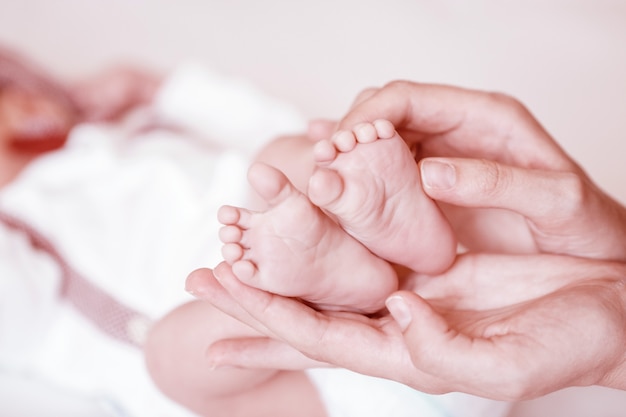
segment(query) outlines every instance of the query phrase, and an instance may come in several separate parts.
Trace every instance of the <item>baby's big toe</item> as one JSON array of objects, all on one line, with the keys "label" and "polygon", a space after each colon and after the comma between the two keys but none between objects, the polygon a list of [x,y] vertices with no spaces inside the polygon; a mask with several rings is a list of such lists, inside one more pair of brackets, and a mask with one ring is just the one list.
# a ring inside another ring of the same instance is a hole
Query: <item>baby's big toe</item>
[{"label": "baby's big toe", "polygon": [[343,182],[340,176],[336,171],[329,169],[323,169],[321,168],[316,170],[309,180],[308,189],[308,196],[311,202],[312,202],[319,207],[329,209],[332,213],[332,208],[330,206],[339,198],[343,191]]},{"label": "baby's big toe", "polygon": [[252,262],[245,260],[235,262],[232,266],[232,270],[234,275],[243,282],[250,285],[255,286],[253,279],[255,277],[257,270],[255,266]]}]

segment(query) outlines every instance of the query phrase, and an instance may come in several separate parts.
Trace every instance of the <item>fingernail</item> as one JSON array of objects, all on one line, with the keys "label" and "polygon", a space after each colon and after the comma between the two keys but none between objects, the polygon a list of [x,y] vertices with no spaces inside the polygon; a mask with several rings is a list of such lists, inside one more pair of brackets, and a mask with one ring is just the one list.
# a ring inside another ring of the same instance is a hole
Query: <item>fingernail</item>
[{"label": "fingernail", "polygon": [[204,298],[208,293],[208,288],[200,276],[201,270],[195,270],[188,275],[185,281],[185,291],[197,298]]},{"label": "fingernail", "polygon": [[421,174],[423,183],[425,187],[433,189],[445,190],[454,187],[456,180],[456,172],[454,166],[449,163],[431,159],[428,159],[421,162]]},{"label": "fingernail", "polygon": [[197,298],[201,298],[206,295],[206,289],[202,287],[199,287],[190,283],[187,281],[185,284],[185,291]]},{"label": "fingernail", "polygon": [[405,331],[410,324],[412,320],[411,312],[408,306],[403,298],[399,296],[391,296],[386,301],[386,305],[392,316],[399,326],[401,331]]},{"label": "fingernail", "polygon": [[185,291],[194,296],[198,296],[198,292],[195,284],[191,278],[190,274],[185,281]]},{"label": "fingernail", "polygon": [[222,354],[212,352],[212,344],[205,350],[205,356],[207,360],[208,367],[211,371],[223,369],[236,369],[240,367],[233,365],[225,362],[224,358]]},{"label": "fingernail", "polygon": [[221,370],[226,370],[243,369],[240,367],[232,365],[220,364],[214,364],[208,369],[212,371]]},{"label": "fingernail", "polygon": [[219,370],[234,369],[239,369],[241,368],[230,364],[222,363],[221,359],[217,358],[215,359],[210,357],[208,361],[209,368],[207,368],[211,371]]}]

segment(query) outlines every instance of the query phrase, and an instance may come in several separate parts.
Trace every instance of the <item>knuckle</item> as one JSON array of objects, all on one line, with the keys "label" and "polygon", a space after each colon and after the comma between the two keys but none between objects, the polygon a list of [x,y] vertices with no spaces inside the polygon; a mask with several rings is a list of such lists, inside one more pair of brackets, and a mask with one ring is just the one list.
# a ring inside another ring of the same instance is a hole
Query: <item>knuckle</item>
[{"label": "knuckle", "polygon": [[535,221],[548,222],[554,227],[560,227],[570,224],[578,218],[584,216],[589,209],[593,191],[589,184],[584,178],[577,174],[572,172],[561,172],[551,177],[551,183],[544,192],[544,203],[541,210],[535,214]]},{"label": "knuckle", "polygon": [[561,194],[559,199],[560,203],[559,211],[567,218],[579,215],[581,211],[587,207],[590,196],[590,190],[587,181],[577,174],[573,173],[564,173],[561,179]]},{"label": "knuckle", "polygon": [[360,91],[354,101],[355,104],[358,104],[366,100],[371,97],[379,91],[380,89],[376,87],[369,87]]},{"label": "knuckle", "polygon": [[479,191],[487,198],[494,198],[499,196],[504,193],[512,181],[512,175],[510,171],[501,165],[495,162],[486,160],[481,160],[482,168],[482,175],[476,177],[477,184],[476,185]]},{"label": "knuckle", "polygon": [[496,109],[500,115],[500,127],[504,134],[510,134],[510,132],[519,128],[517,124],[521,123],[521,126],[527,126],[529,123],[536,124],[535,118],[525,104],[515,97],[499,92],[491,92],[487,94],[487,106],[492,109]]},{"label": "knuckle", "polygon": [[405,92],[416,85],[416,83],[410,81],[404,80],[393,80],[388,83],[383,87],[384,89],[393,90],[398,90],[402,92]]},{"label": "knuckle", "polygon": [[503,93],[499,92],[490,92],[486,93],[489,100],[495,105],[504,108],[508,109],[511,113],[516,114],[527,115],[529,112],[527,108],[520,100],[515,97],[508,94]]},{"label": "knuckle", "polygon": [[384,88],[392,88],[390,89],[397,88],[401,88],[406,87],[409,82],[405,80],[392,80],[386,84]]}]

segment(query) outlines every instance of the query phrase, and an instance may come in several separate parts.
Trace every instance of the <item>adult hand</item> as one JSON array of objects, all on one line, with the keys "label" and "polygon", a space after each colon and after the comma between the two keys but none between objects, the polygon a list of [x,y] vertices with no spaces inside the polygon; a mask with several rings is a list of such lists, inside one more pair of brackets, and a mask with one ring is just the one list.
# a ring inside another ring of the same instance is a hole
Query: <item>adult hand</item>
[{"label": "adult hand", "polygon": [[[374,319],[354,314],[317,312],[297,301],[271,294],[246,286],[236,279],[227,264],[222,263],[213,272],[205,269],[194,272],[187,281],[192,291],[222,308],[235,312],[239,319],[259,328],[274,339],[262,338],[220,341],[210,347],[209,353],[217,366],[278,367],[292,369],[312,364],[296,354],[288,354],[287,345],[318,363],[329,363],[361,373],[395,380],[425,392],[436,393],[460,391],[501,400],[517,400],[536,397],[568,386],[597,384],[626,389],[625,351],[626,341],[626,268],[623,264],[549,255],[512,256],[511,255],[462,255],[448,272],[438,277],[413,276],[418,294],[409,290],[396,293],[387,300],[392,315]],[[224,289],[232,298],[225,297]]]},{"label": "adult hand", "polygon": [[[525,107],[517,100],[501,94],[468,90],[449,86],[419,84],[406,81],[395,81],[381,88],[364,90],[347,114],[338,124],[340,129],[350,128],[359,123],[382,118],[390,120],[408,143],[415,148],[425,191],[431,197],[441,203],[463,244],[472,250],[523,253],[547,252],[621,261],[626,260],[626,210],[592,183],[586,174],[558,145]],[[325,128],[327,132],[332,124],[324,121],[310,128],[319,137]]]}]

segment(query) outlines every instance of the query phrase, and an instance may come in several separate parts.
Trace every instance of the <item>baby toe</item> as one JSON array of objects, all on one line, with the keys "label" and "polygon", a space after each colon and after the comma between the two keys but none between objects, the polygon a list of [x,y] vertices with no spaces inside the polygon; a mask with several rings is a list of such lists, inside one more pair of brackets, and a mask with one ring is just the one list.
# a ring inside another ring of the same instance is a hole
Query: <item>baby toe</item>
[{"label": "baby toe", "polygon": [[224,259],[227,263],[231,265],[236,262],[242,259],[244,252],[244,250],[241,245],[234,243],[228,243],[222,246],[221,252]]},{"label": "baby toe", "polygon": [[340,131],[335,134],[332,139],[334,145],[336,149],[340,152],[348,152],[354,149],[357,143],[357,141],[352,131],[343,130],[345,131]]},{"label": "baby toe", "polygon": [[379,135],[376,128],[373,124],[369,123],[361,123],[356,125],[353,129],[354,135],[358,143],[362,143],[363,144],[367,143],[371,143],[377,140]]},{"label": "baby toe", "polygon": [[390,121],[383,119],[378,119],[372,124],[375,128],[377,136],[382,139],[388,139],[393,137],[396,133],[395,127]]},{"label": "baby toe", "polygon": [[238,227],[234,225],[229,225],[221,227],[218,233],[220,239],[224,243],[235,243],[241,241],[243,235],[243,231]]}]

